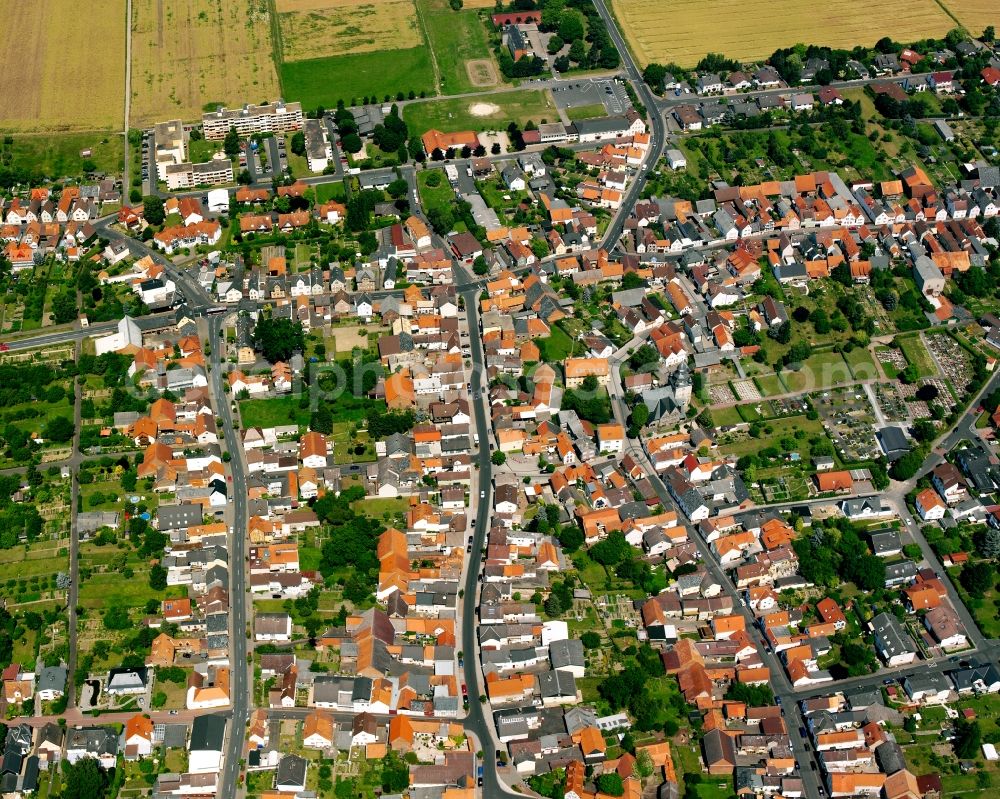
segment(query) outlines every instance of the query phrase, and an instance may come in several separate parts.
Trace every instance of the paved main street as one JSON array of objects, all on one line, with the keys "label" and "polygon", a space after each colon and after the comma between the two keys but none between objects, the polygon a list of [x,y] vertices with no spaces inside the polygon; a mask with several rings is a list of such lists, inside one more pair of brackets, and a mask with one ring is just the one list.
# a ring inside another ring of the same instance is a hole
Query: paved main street
[{"label": "paved main street", "polygon": [[[914,674],[923,674],[953,666],[958,660],[1000,664],[1000,642],[985,637],[959,596],[954,585],[905,504],[905,496],[914,489],[918,479],[944,460],[943,454],[963,440],[975,440],[976,407],[984,395],[1000,387],[1000,373],[993,376],[969,402],[970,411],[963,413],[957,422],[939,437],[936,448],[928,455],[917,476],[906,482],[892,481],[887,490],[857,496],[884,496],[903,524],[904,537],[919,545],[923,561],[942,578],[972,645],[958,656],[943,654],[903,667],[881,667],[876,673],[805,688],[794,688],[789,682],[783,663],[764,641],[756,621],[715,556],[699,533],[678,509],[678,515],[687,529],[689,539],[696,543],[703,562],[746,619],[746,628],[769,671],[771,686],[777,700],[782,704],[793,749],[799,762],[809,761],[811,766],[815,754],[798,731],[803,725],[799,704],[802,700],[852,688],[873,687]],[[641,335],[634,338],[610,357],[612,376],[609,392],[616,421],[626,427],[629,415],[620,369],[631,353],[645,342],[647,336]],[[658,496],[665,508],[677,509],[639,440],[627,439],[627,450],[643,465]],[[811,767],[800,770],[809,797],[820,796],[820,783],[815,770]],[[831,505],[836,499],[822,498],[765,506],[781,512],[797,506]]]},{"label": "paved main street", "polygon": [[[491,428],[482,383],[474,385],[474,419],[480,443],[477,459],[479,492],[469,500],[476,517],[474,545],[469,560],[462,603],[461,636],[464,653],[464,675],[471,703],[463,723],[484,753],[484,763],[493,763],[497,752],[493,722],[478,698],[483,691],[476,637],[479,565],[490,520],[492,497],[490,450]],[[233,643],[233,708],[225,714],[230,720],[226,764],[221,783],[221,796],[235,796],[246,723],[249,716],[251,683],[248,674],[246,638],[247,615],[244,536],[234,533],[231,563],[231,639]],[[747,628],[771,674],[772,685],[785,710],[794,753],[806,763],[814,755],[797,731],[802,724],[797,701],[838,689],[879,685],[889,676],[894,679],[940,667],[952,659],[946,657],[821,686],[796,689],[789,684],[782,664],[765,644],[751,616]],[[246,472],[227,396],[222,388],[223,367],[220,347],[211,346],[211,384],[218,415],[222,418],[227,450],[234,455],[230,465],[234,497],[229,519],[235,533],[246,528]],[[478,293],[485,281],[463,273],[459,283],[468,319],[474,375],[485,375],[485,363],[479,335]],[[904,483],[894,482],[884,494],[904,523],[908,536],[920,546],[925,561],[947,581],[947,575],[907,510],[903,498],[915,485],[915,479]],[[955,602],[975,649],[961,653],[964,659],[999,661],[1000,643],[983,637],[963,604]],[[964,413],[955,426],[941,435],[938,448],[928,457],[920,473],[925,473],[943,459],[939,452],[975,435],[975,413]],[[11,349],[33,349],[86,337],[114,328],[111,324],[30,337],[11,343]],[[687,524],[690,539],[696,542],[706,566],[746,616],[748,611],[719,564],[695,529]],[[203,316],[212,299],[191,279],[185,281],[210,342],[217,343],[224,316]],[[615,368],[611,394],[616,421],[624,425],[629,417],[619,373]],[[494,769],[484,769],[486,796],[513,796]],[[646,339],[639,335],[611,357],[617,367]],[[817,774],[810,768],[801,771],[809,796],[819,796]],[[639,443],[629,440],[629,450],[652,475],[656,473]],[[161,314],[138,319],[144,330],[166,325],[171,314]],[[660,478],[651,479],[665,508],[674,505]],[[974,409],[981,396],[1000,386],[1000,374],[990,379],[970,405]],[[830,504],[829,498],[773,505],[777,511],[798,505]],[[182,722],[194,715],[184,710],[177,716],[154,712],[153,717]],[[276,717],[298,718],[307,711],[289,710]],[[66,462],[76,467],[86,457],[78,454]],[[75,614],[71,614],[71,640],[75,640]],[[171,268],[181,281],[187,273]],[[75,540],[70,552],[76,556],[78,545]],[[113,720],[118,717],[104,714],[101,719]],[[75,410],[79,415],[79,392]],[[74,718],[70,709],[66,720]]]},{"label": "paved main street", "polygon": [[[794,692],[781,661],[765,642],[754,617],[715,556],[698,531],[687,520],[684,514],[678,510],[677,515],[687,531],[688,539],[696,544],[700,555],[710,574],[732,600],[734,608],[744,616],[746,630],[769,672],[772,690],[782,703],[793,754],[800,766],[811,758],[806,740],[799,731],[803,724],[799,709],[794,699]],[[627,427],[629,412],[626,402],[620,367],[629,354],[646,340],[644,336],[634,339],[610,357],[612,375],[609,389],[615,421]],[[626,440],[627,450],[643,467],[664,508],[677,510],[674,503],[639,440],[630,438]],[[803,780],[808,797],[819,797],[818,772],[802,767],[799,775]]]},{"label": "paved main street", "polygon": [[[492,765],[496,759],[496,746],[493,719],[485,713],[486,706],[478,700],[485,692],[479,658],[477,628],[478,590],[481,559],[489,531],[493,500],[492,471],[489,443],[492,433],[488,410],[488,398],[484,381],[486,373],[485,360],[479,330],[478,290],[471,287],[462,292],[470,331],[473,376],[471,404],[479,443],[479,447],[475,462],[478,473],[479,493],[470,497],[470,507],[475,517],[475,533],[472,551],[469,555],[461,612],[461,639],[464,658],[464,675],[469,697],[469,706],[464,723],[467,732],[475,737],[482,752],[484,765]],[[484,768],[484,797],[516,797],[501,781],[496,768]]]},{"label": "paved main street", "polygon": [[222,421],[226,451],[232,456],[229,465],[231,474],[230,493],[231,501],[227,510],[231,529],[229,557],[230,577],[230,611],[231,671],[230,694],[232,698],[231,725],[227,735],[224,768],[219,785],[219,797],[236,796],[239,766],[242,756],[246,725],[249,721],[252,685],[252,665],[249,661],[247,650],[249,627],[247,608],[250,601],[246,577],[246,543],[248,490],[244,451],[237,436],[230,407],[230,396],[223,390],[222,346],[218,345],[222,334],[222,315],[216,315],[207,319],[212,394],[216,414]]},{"label": "paved main street", "polygon": [[[247,582],[246,549],[248,471],[229,394],[225,390],[224,348],[220,343],[225,315],[208,313],[217,302],[192,276],[189,258],[170,259],[115,227],[110,216],[95,223],[99,235],[113,242],[125,242],[135,258],[148,256],[165,268],[209,347],[209,388],[229,456],[230,500],[225,516],[229,526],[231,707],[223,712],[229,723],[218,796],[228,798],[245,794],[240,774],[247,723],[254,703],[249,634],[252,611]],[[480,333],[479,295],[487,281],[455,265],[455,289],[464,302],[473,375],[470,402],[479,445],[474,457],[475,475],[468,505],[474,520],[472,549],[467,558],[459,617],[464,682],[468,692],[468,709],[459,718],[483,756],[483,796],[509,798],[523,795],[511,790],[500,770],[493,767],[499,751],[491,704],[479,700],[486,693],[478,643],[479,576],[493,509],[492,423],[486,387],[486,361]],[[772,689],[785,714],[790,743],[808,799],[823,797],[816,755],[800,729],[804,726],[799,701],[843,689],[881,685],[884,681],[941,668],[956,659],[943,655],[920,663],[817,686],[796,689],[789,681],[781,658],[771,649],[734,583],[698,531],[678,513],[708,570],[745,619],[747,632],[769,672]],[[676,106],[706,99],[691,95],[657,97],[644,82],[605,0],[593,0],[623,61],[616,76],[628,82],[649,112],[650,145],[598,245],[611,250],[620,239],[627,219],[675,130],[670,114]],[[941,576],[973,646],[962,654],[962,659],[999,662],[1000,644],[981,633],[906,505],[905,497],[916,486],[916,479],[892,483],[886,491],[855,496],[883,496],[901,520],[906,538],[920,546],[922,560]],[[69,707],[62,717],[69,725],[91,721],[75,707],[73,679],[77,659],[78,529],[74,511],[70,537],[69,642]],[[10,351],[29,351],[72,342],[78,358],[84,338],[114,331],[117,322],[102,322],[86,328],[74,326],[9,341]],[[460,188],[475,190],[475,183],[466,172],[472,159],[455,158],[447,162],[403,165],[397,172],[406,180],[413,211],[420,213],[417,170],[443,169],[447,163],[458,167]],[[619,366],[646,338],[639,335],[611,357],[612,379],[609,391],[615,420],[626,427],[629,413]],[[74,418],[76,429],[71,457],[51,464],[70,466],[72,508],[78,507],[80,464],[94,456],[79,453],[82,389],[80,379],[74,380]],[[959,440],[976,438],[974,413],[966,413],[946,432],[926,460],[919,475],[927,474]],[[664,509],[676,506],[638,439],[627,439],[626,450],[643,466]],[[269,186],[280,161],[276,139],[267,139],[269,170],[257,172],[251,155],[247,166],[253,186]],[[529,89],[552,89],[579,78],[550,78],[529,81],[520,87],[465,93],[455,98],[474,98]],[[309,186],[343,182],[345,171],[335,151],[332,174],[299,178]],[[140,317],[136,321],[143,331],[171,326],[176,315],[171,311]],[[157,722],[189,724],[199,713],[190,711],[151,712]],[[817,88],[806,86],[742,93],[740,99],[780,95]],[[270,718],[302,720],[310,708],[270,710]],[[771,505],[774,510],[830,504],[830,498]],[[863,88],[876,78],[833,83],[839,89]],[[1000,373],[988,381],[971,405],[1000,385]],[[124,723],[132,713],[101,714],[100,722]],[[330,715],[340,724],[350,725],[356,714],[335,712]],[[402,289],[372,291],[375,300],[404,293]],[[397,170],[386,168],[363,173],[394,178]],[[491,158],[500,164],[515,159],[520,153],[508,153]],[[578,151],[594,149],[594,143],[560,145]],[[323,119],[333,143],[338,138],[332,121]],[[170,196],[203,196],[204,190],[177,192]],[[47,716],[29,720],[34,727],[55,719]],[[705,310],[700,294],[691,292],[695,302]],[[536,265],[513,270],[525,274]],[[704,249],[732,246],[719,242]],[[400,101],[400,107],[424,101]],[[164,195],[146,181],[150,192]],[[445,244],[435,235],[435,246]],[[149,167],[155,169],[150,150]]]}]

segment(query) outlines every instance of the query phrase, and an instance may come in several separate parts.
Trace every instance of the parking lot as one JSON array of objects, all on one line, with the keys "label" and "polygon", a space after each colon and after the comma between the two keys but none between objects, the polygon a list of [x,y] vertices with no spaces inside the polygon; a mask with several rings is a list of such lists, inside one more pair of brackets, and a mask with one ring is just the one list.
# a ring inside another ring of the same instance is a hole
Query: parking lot
[{"label": "parking lot", "polygon": [[599,104],[603,104],[607,113],[612,116],[622,114],[631,106],[623,86],[613,79],[590,79],[586,80],[566,81],[552,89],[553,98],[560,109],[567,109]]}]

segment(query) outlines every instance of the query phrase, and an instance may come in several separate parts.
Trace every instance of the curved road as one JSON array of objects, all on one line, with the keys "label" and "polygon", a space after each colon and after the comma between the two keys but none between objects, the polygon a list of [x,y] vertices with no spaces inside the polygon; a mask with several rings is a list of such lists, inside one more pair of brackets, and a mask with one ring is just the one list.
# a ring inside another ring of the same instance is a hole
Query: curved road
[{"label": "curved road", "polygon": [[640,72],[604,0],[593,0],[596,8],[604,21],[609,34],[620,54],[628,78],[647,111],[651,137],[648,150],[638,173],[625,193],[618,213],[614,216],[601,241],[601,246],[609,250],[617,243],[622,233],[625,220],[641,193],[648,170],[657,163],[666,141],[666,125],[655,96],[643,80]]}]

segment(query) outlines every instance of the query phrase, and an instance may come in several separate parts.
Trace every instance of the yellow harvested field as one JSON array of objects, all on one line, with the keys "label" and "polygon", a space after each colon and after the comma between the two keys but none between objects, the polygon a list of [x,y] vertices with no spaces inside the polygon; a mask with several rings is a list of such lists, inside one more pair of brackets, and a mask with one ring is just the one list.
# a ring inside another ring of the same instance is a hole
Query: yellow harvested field
[{"label": "yellow harvested field", "polygon": [[493,10],[496,4],[494,0],[464,0],[463,4],[463,8],[470,9],[488,9]]},{"label": "yellow harvested field", "polygon": [[232,107],[276,98],[279,93],[277,74],[272,55],[269,3],[263,0],[133,0],[132,33],[132,92],[131,123],[133,127],[177,117],[190,121],[200,119],[204,106],[219,103]]},{"label": "yellow harvested field", "polygon": [[[751,12],[740,0],[612,0],[615,15],[634,54],[641,64],[674,62],[690,68],[709,52],[720,53],[728,57],[745,60],[760,59],[780,48],[802,43],[848,48],[859,45],[869,46],[885,35],[901,43],[944,34],[957,26],[934,0],[889,0],[875,8],[866,0],[846,0],[840,3],[817,3],[812,0],[776,0]],[[989,5],[997,0],[959,0],[949,5],[955,13],[963,3]]]},{"label": "yellow harvested field", "polygon": [[1000,27],[1000,8],[996,0],[945,0],[944,4],[972,35],[979,36],[987,26]]},{"label": "yellow harvested field", "polygon": [[0,88],[0,129],[14,131],[56,131],[121,129],[123,124],[125,72],[125,0],[92,0],[81,10],[86,20],[59,0],[40,0],[30,3],[0,0],[0,67],[5,77]]},{"label": "yellow harvested field", "polygon": [[423,40],[419,27],[414,0],[302,0],[277,0],[283,61],[297,61],[320,57],[412,48],[422,45]]}]

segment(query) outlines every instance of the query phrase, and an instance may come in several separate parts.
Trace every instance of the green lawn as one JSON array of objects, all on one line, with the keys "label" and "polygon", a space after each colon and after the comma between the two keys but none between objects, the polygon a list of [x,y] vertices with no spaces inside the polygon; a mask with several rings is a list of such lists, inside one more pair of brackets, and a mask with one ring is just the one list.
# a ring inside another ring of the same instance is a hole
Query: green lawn
[{"label": "green lawn", "polygon": [[823,426],[820,420],[811,420],[803,415],[799,415],[770,420],[764,423],[764,429],[770,428],[771,433],[764,432],[759,438],[753,438],[748,435],[736,434],[736,440],[726,443],[719,443],[720,453],[739,456],[757,452],[771,445],[777,446],[777,442],[784,437],[792,436],[796,430],[803,430],[806,434],[806,438],[799,440],[799,451],[803,462],[807,462],[809,457],[808,437],[823,434]]},{"label": "green lawn", "polygon": [[598,691],[598,687],[604,678],[602,677],[586,677],[575,681],[581,692],[583,701],[587,703],[598,703],[603,701]]},{"label": "green lawn", "polygon": [[[958,761],[950,747],[943,747],[944,754],[935,754],[934,745],[938,743],[938,738],[929,736],[920,736],[917,742],[902,746],[908,767],[913,773],[922,774],[935,772],[940,774],[944,795],[948,797],[963,794],[973,797],[984,797],[992,795],[992,790],[979,788],[977,782],[977,773],[962,774]],[[979,762],[985,764],[987,773],[991,775],[994,785],[999,776],[996,765],[979,758]]]},{"label": "green lawn", "polygon": [[[489,97],[434,100],[407,105],[404,110],[404,118],[412,134],[421,135],[431,128],[445,131],[475,130],[480,131],[505,128],[512,120],[523,126],[530,120],[536,123],[558,120],[558,114],[548,90],[525,90],[490,95]],[[487,115],[474,115],[470,110],[474,105],[491,104],[496,109]]]},{"label": "green lawn", "polygon": [[363,422],[370,412],[378,414],[383,414],[387,412],[387,407],[384,401],[355,396],[346,390],[332,404],[331,409],[335,424],[341,422],[352,422],[359,423]]},{"label": "green lawn", "polygon": [[[94,481],[96,482],[80,485],[80,491],[84,511],[101,510],[115,511],[121,509],[123,500],[120,483],[113,481]],[[159,495],[151,493],[146,495],[145,503],[151,511],[158,505]]]},{"label": "green lawn", "polygon": [[151,599],[161,600],[166,597],[181,597],[187,595],[183,586],[170,586],[163,592],[152,589],[149,585],[147,573],[139,564],[130,561],[129,565],[134,569],[134,577],[128,578],[118,572],[95,573],[89,579],[81,581],[79,592],[79,603],[86,608],[96,610],[111,606],[123,606],[142,614],[145,603]]},{"label": "green lawn", "polygon": [[927,377],[937,375],[937,370],[933,360],[919,335],[897,337],[896,341],[899,345],[908,362],[916,367],[920,377]]},{"label": "green lawn", "polygon": [[[34,661],[37,651],[36,644],[37,632],[28,629],[23,635],[15,639],[13,652],[11,658],[13,662],[29,663]],[[37,611],[37,608],[31,608]]]},{"label": "green lawn", "polygon": [[841,354],[833,351],[813,355],[805,362],[800,370],[795,371],[787,369],[781,372],[781,379],[788,392],[800,392],[825,388],[853,380],[850,371]]},{"label": "green lawn", "polygon": [[299,556],[300,568],[303,572],[308,571],[315,571],[319,569],[321,558],[321,550],[315,546],[300,545],[299,550]]},{"label": "green lawn", "polygon": [[[757,404],[743,404],[735,407],[742,421],[750,422],[762,420],[763,416],[757,409]],[[761,406],[766,412],[770,407],[770,403],[762,403]]]},{"label": "green lawn", "polygon": [[566,109],[566,114],[571,121],[583,120],[608,116],[603,103],[597,103],[595,104],[585,105]]},{"label": "green lawn", "polygon": [[299,398],[289,397],[269,399],[249,400],[240,401],[240,416],[244,428],[255,427],[272,427],[291,424],[297,424],[301,427],[307,427],[311,415],[308,408],[301,408]]},{"label": "green lawn", "polygon": [[709,775],[704,775],[702,782],[695,786],[697,796],[701,799],[730,799],[734,795],[733,790],[733,782],[731,777],[725,777]]},{"label": "green lawn", "polygon": [[712,408],[711,413],[715,425],[720,426],[730,426],[740,424],[743,419],[737,406],[731,406],[722,408]]},{"label": "green lawn", "polygon": [[203,139],[194,139],[192,138],[189,143],[189,157],[191,161],[195,163],[204,162],[210,160],[215,153],[222,151],[222,144],[219,140],[210,141]]},{"label": "green lawn", "polygon": [[850,367],[855,379],[859,380],[874,379],[880,376],[877,366],[868,349],[860,347],[856,347],[849,353],[845,353],[844,357]]},{"label": "green lawn", "polygon": [[[11,412],[8,414],[0,414],[0,421],[5,425],[9,423],[27,433],[43,432],[46,424],[53,418],[57,416],[63,416],[71,419],[74,411],[68,397],[54,403],[43,400],[10,406],[3,410]],[[31,410],[31,416],[24,418],[11,418],[23,415],[24,410]],[[69,446],[69,442],[60,446]]]},{"label": "green lawn", "polygon": [[[894,379],[898,376],[899,370],[891,363],[879,361],[880,366],[888,379]],[[876,353],[892,351],[890,350],[892,349],[888,347],[881,346],[876,348]]]},{"label": "green lawn", "polygon": [[578,571],[581,582],[593,592],[601,592],[607,590],[608,581],[609,579],[607,571],[604,566],[591,560],[585,553],[581,553],[573,559],[574,565]]},{"label": "green lawn", "polygon": [[[445,0],[418,0],[418,12],[427,32],[440,75],[440,93],[448,95],[480,91],[485,87],[475,85],[470,81],[466,65],[467,60],[485,60],[493,61],[488,42],[487,30],[478,10],[472,9],[453,11]],[[499,77],[500,73],[494,62],[495,74]]]},{"label": "green lawn", "polygon": [[68,552],[64,547],[62,550],[49,548],[40,542],[28,546],[27,553],[23,546],[0,551],[0,570],[7,574],[23,579],[30,578],[34,576],[53,575],[61,571],[68,571],[69,558]]},{"label": "green lawn", "polygon": [[[422,170],[417,173],[418,185],[418,191],[421,205],[425,214],[430,212],[434,208],[440,208],[445,209],[450,207],[455,197],[454,192],[449,183],[445,178],[441,170]],[[431,186],[428,181],[432,181],[438,181],[436,186]]]},{"label": "green lawn", "polygon": [[[90,160],[97,171],[120,175],[123,169],[124,155],[124,142],[121,134],[108,133],[49,133],[36,135],[20,134],[13,135],[13,143],[9,149],[13,164],[23,166],[30,171],[37,171],[54,180],[66,177],[79,177],[83,175],[83,161]],[[87,160],[81,156],[81,151],[91,149],[91,154]]]},{"label": "green lawn", "polygon": [[675,760],[675,767],[683,784],[687,775],[694,775],[698,782],[685,786],[683,795],[688,796],[687,788],[692,788],[694,793],[701,799],[728,799],[733,796],[733,785],[732,778],[706,774],[702,773],[700,747],[697,743],[687,746],[673,745],[671,750]]},{"label": "green lawn", "polygon": [[777,375],[771,374],[757,377],[754,379],[758,388],[764,396],[769,396],[786,393],[786,389]]},{"label": "green lawn", "polygon": [[958,579],[961,572],[961,567],[956,567],[948,570],[953,582],[958,588],[960,597],[972,614],[977,625],[985,636],[989,638],[995,638],[1000,637],[1000,593],[995,588],[987,591],[981,599],[970,597],[961,585]]},{"label": "green lawn", "polygon": [[340,182],[322,183],[314,187],[315,197],[315,202],[321,204],[331,200],[343,202],[346,196],[346,190],[344,184]]},{"label": "green lawn", "polygon": [[386,97],[395,98],[398,92],[409,93],[433,92],[434,80],[429,48],[421,46],[408,49],[344,55],[282,63],[281,68],[281,81],[285,95],[298,99],[306,109],[314,109],[321,105],[328,108],[335,107],[340,99],[348,105],[356,105],[364,96],[375,96],[380,101]]},{"label": "green lawn", "polygon": [[549,363],[561,363],[570,354],[574,341],[558,326],[553,326],[548,337],[533,340],[539,348],[542,360]]},{"label": "green lawn", "polygon": [[[352,425],[346,422],[339,422],[334,425],[332,436],[334,463],[338,464],[368,462],[373,462],[376,458],[374,447],[367,432],[358,430],[353,440],[350,435],[350,429]],[[363,447],[362,451],[357,451],[357,447]]]},{"label": "green lawn", "polygon": [[312,172],[308,166],[308,162],[305,156],[296,154],[292,149],[291,142],[292,134],[286,133],[284,137],[286,146],[286,153],[287,163],[292,175],[298,177],[306,175],[310,175],[321,174]]},{"label": "green lawn", "polygon": [[385,521],[387,517],[391,519],[398,514],[405,514],[409,504],[406,498],[367,498],[353,503],[352,507],[356,511],[374,519]]}]

